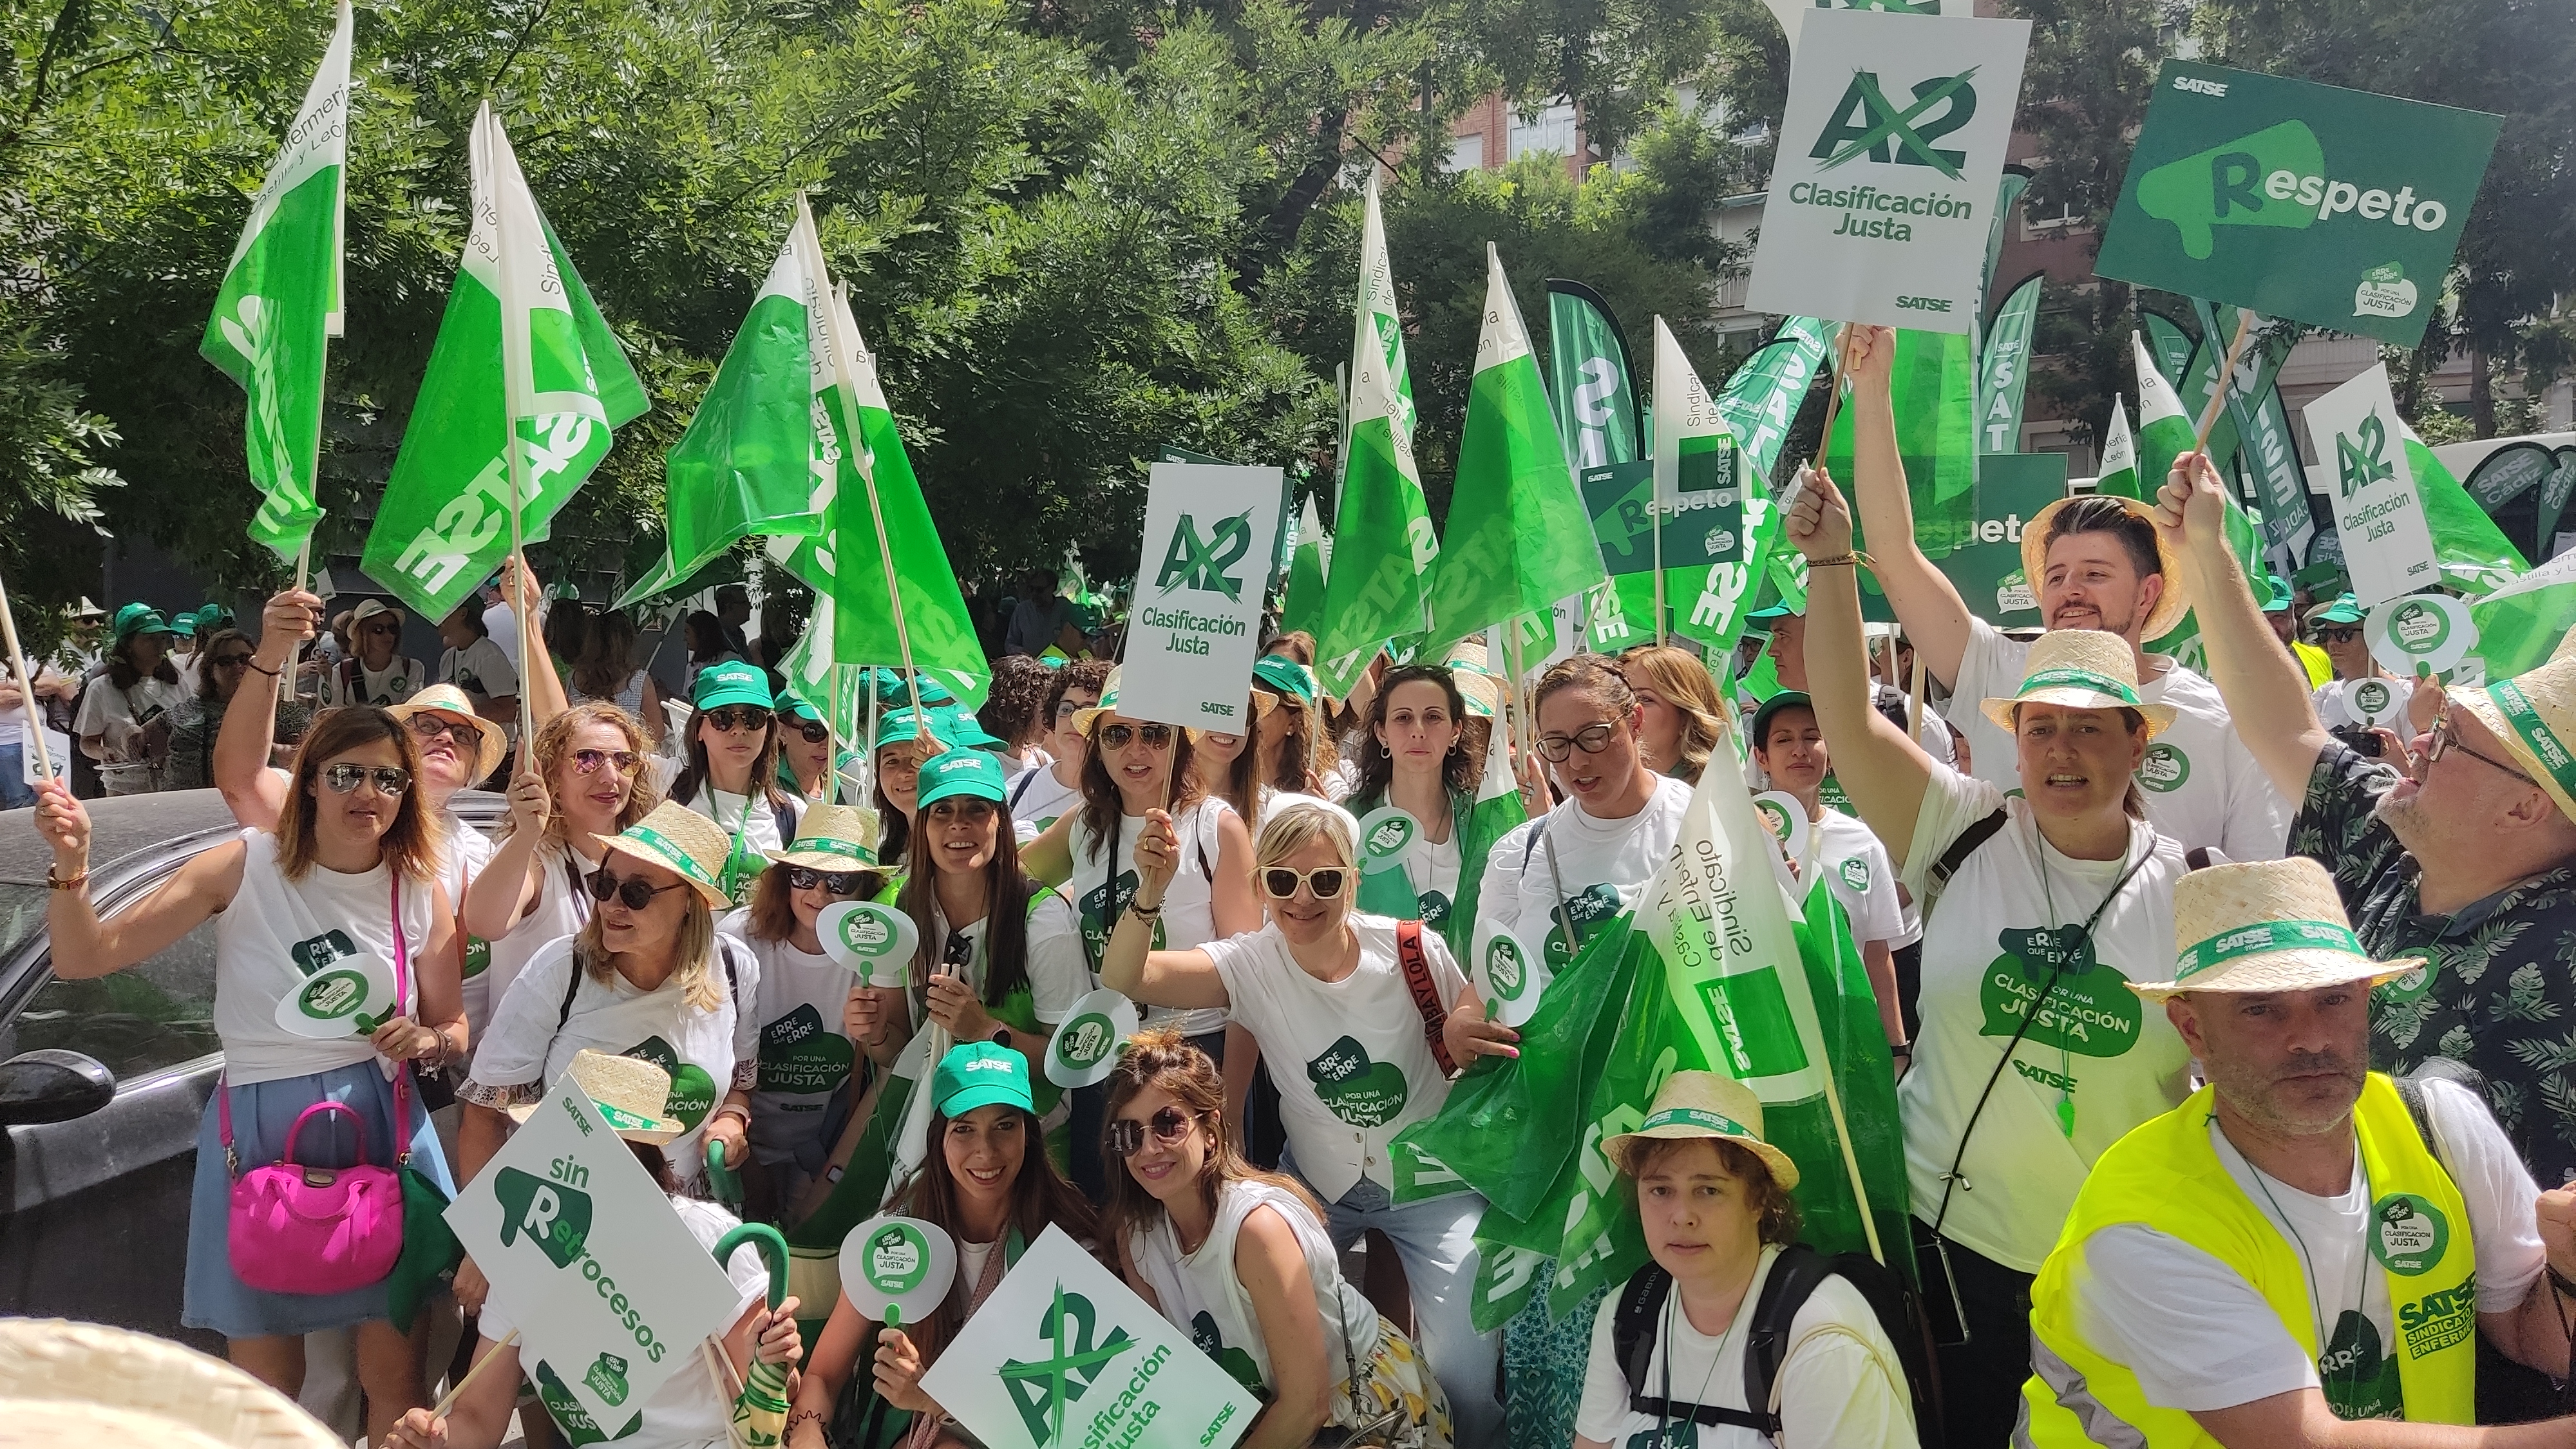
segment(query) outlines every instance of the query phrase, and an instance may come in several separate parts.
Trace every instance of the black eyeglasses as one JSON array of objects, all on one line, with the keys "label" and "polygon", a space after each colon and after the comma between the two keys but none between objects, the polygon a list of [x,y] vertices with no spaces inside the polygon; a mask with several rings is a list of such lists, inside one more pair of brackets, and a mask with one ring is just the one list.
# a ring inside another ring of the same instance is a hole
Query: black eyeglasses
[{"label": "black eyeglasses", "polygon": [[1105,1145],[1111,1154],[1123,1159],[1130,1157],[1143,1149],[1149,1128],[1155,1141],[1166,1146],[1179,1142],[1189,1134],[1196,1120],[1194,1116],[1175,1106],[1166,1106],[1153,1114],[1149,1121],[1121,1117],[1108,1122],[1105,1134]]},{"label": "black eyeglasses", "polygon": [[2350,643],[2361,637],[2362,631],[2359,627],[2344,626],[2338,627],[2320,628],[2317,637],[2323,642],[2341,644]]},{"label": "black eyeglasses", "polygon": [[398,767],[372,767],[346,763],[327,765],[320,772],[319,778],[334,794],[351,794],[362,783],[371,783],[380,794],[399,797],[407,788],[411,778],[409,770]]},{"label": "black eyeglasses", "polygon": [[1617,727],[1616,723],[1604,721],[1588,726],[1570,736],[1558,734],[1540,735],[1534,743],[1538,752],[1549,763],[1562,763],[1578,748],[1586,754],[1598,754],[1605,750]]},{"label": "black eyeglasses", "polygon": [[2439,760],[2454,750],[2504,772],[2528,785],[2537,785],[2530,775],[2512,765],[2489,756],[2468,746],[2459,739],[2451,724],[2450,717],[2451,703],[2446,700],[2433,720],[2424,757],[2428,764]]},{"label": "black eyeglasses", "polygon": [[1111,750],[1119,750],[1140,739],[1148,749],[1157,750],[1168,748],[1172,742],[1172,727],[1165,724],[1147,724],[1139,726],[1112,724],[1101,728],[1098,737],[1102,745]]},{"label": "black eyeglasses", "polygon": [[1092,707],[1096,700],[1087,700],[1068,697],[1061,700],[1056,708],[1054,717],[1060,721],[1066,720],[1086,708]]},{"label": "black eyeglasses", "polygon": [[804,720],[799,722],[798,729],[804,741],[809,744],[824,744],[830,737],[830,730],[827,724],[819,720]]},{"label": "black eyeglasses", "polygon": [[613,897],[619,900],[630,910],[640,911],[646,908],[659,893],[681,889],[685,881],[662,887],[652,887],[643,877],[632,877],[620,880],[603,867],[593,872],[586,883],[593,899],[604,903]]},{"label": "black eyeglasses", "polygon": [[786,878],[791,889],[800,890],[811,889],[819,885],[831,895],[844,898],[853,898],[863,894],[867,880],[866,874],[856,872],[825,872],[802,866],[788,866]]},{"label": "black eyeglasses", "polygon": [[482,732],[479,726],[434,713],[424,712],[411,715],[405,725],[418,741],[425,744],[447,737],[468,748],[478,747]]},{"label": "black eyeglasses", "polygon": [[1342,894],[1350,869],[1346,867],[1327,867],[1301,872],[1283,867],[1267,867],[1260,872],[1263,888],[1271,898],[1284,900],[1293,897],[1300,884],[1304,884],[1318,901],[1336,899]]},{"label": "black eyeglasses", "polygon": [[604,765],[612,765],[619,776],[633,776],[642,768],[643,758],[635,752],[622,750],[612,751],[590,748],[574,750],[572,758],[578,773],[594,774]]},{"label": "black eyeglasses", "polygon": [[773,711],[750,706],[726,706],[704,711],[699,717],[720,732],[730,733],[738,730],[756,732],[766,730],[772,722]]}]

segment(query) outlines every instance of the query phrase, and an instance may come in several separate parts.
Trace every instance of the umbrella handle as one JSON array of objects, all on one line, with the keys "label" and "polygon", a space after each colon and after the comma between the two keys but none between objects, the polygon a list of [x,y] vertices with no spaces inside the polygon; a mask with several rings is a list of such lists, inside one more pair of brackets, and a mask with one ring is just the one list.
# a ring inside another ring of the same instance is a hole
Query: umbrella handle
[{"label": "umbrella handle", "polygon": [[720,1202],[730,1206],[738,1205],[744,1200],[739,1174],[725,1165],[722,1144],[710,1138],[705,1143],[707,1173],[710,1188]]},{"label": "umbrella handle", "polygon": [[719,1264],[727,1264],[735,1250],[746,1243],[754,1245],[763,1259],[769,1276],[766,1304],[772,1311],[780,1307],[786,1296],[789,1267],[789,1251],[783,1236],[771,1225],[759,1223],[740,1224],[720,1238],[712,1252]]}]

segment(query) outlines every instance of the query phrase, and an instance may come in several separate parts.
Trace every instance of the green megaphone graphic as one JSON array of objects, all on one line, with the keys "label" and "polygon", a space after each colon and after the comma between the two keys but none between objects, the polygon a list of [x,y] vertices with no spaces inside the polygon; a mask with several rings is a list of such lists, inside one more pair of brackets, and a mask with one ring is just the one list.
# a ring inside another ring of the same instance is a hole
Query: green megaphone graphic
[{"label": "green megaphone graphic", "polygon": [[2213,255],[2215,226],[2306,227],[2317,221],[2316,205],[2296,198],[2273,195],[2266,185],[2274,175],[2285,172],[2301,181],[2322,176],[2324,169],[2321,145],[2305,122],[2290,120],[2154,168],[2141,178],[2136,194],[2139,206],[2151,216],[2175,225],[2186,255],[2202,261]]}]

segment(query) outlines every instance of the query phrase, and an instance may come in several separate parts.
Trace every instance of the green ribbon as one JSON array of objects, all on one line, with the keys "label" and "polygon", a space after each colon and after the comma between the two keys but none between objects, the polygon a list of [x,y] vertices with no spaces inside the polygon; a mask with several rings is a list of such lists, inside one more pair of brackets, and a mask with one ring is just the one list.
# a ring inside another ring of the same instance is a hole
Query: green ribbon
[{"label": "green ribbon", "polygon": [[2576,758],[2537,712],[2515,681],[2507,680],[2490,686],[2486,692],[2524,743],[2562,790],[2576,796]]},{"label": "green ribbon", "polygon": [[2025,698],[2036,689],[2061,686],[2077,687],[2112,696],[2133,707],[2142,707],[2142,701],[2131,686],[2110,676],[2091,670],[2076,668],[2058,668],[2027,675],[2020,685],[2015,698]]},{"label": "green ribbon", "polygon": [[2175,980],[2180,982],[2230,960],[2289,949],[2326,949],[2368,960],[2369,956],[2355,934],[2342,923],[2311,920],[2286,920],[2256,923],[2203,940],[2181,953]]},{"label": "green ribbon", "polygon": [[649,846],[663,859],[664,863],[693,881],[712,889],[722,890],[720,884],[707,874],[686,849],[657,831],[639,824],[628,828],[624,835],[637,843]]},{"label": "green ribbon", "polygon": [[1755,1138],[1756,1134],[1746,1127],[1722,1115],[1696,1108],[1676,1107],[1662,1110],[1647,1117],[1636,1130],[1639,1134],[1670,1126],[1697,1126],[1722,1135]]},{"label": "green ribbon", "polygon": [[803,837],[792,843],[782,854],[791,855],[801,853],[828,853],[866,861],[869,855],[868,849],[858,843],[825,837]]}]

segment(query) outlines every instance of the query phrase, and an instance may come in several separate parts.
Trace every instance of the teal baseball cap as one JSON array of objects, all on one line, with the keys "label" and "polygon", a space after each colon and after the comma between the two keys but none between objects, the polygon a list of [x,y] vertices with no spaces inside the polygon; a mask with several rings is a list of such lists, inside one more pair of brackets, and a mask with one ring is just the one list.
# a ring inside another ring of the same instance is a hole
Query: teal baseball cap
[{"label": "teal baseball cap", "polygon": [[2305,618],[2305,625],[2312,629],[2321,624],[2354,625],[2364,622],[2365,616],[2354,594],[2346,592],[2328,603],[2310,608]]},{"label": "teal baseball cap", "polygon": [[147,604],[138,601],[130,603],[118,609],[113,617],[111,626],[113,639],[120,644],[137,634],[150,633],[168,634],[173,632],[164,615]]},{"label": "teal baseball cap", "polygon": [[784,718],[817,722],[822,722],[823,716],[818,708],[795,693],[782,692],[776,695],[774,707],[777,713]]},{"label": "teal baseball cap", "polygon": [[1292,659],[1274,655],[1265,655],[1255,661],[1253,669],[1254,683],[1268,688],[1281,695],[1311,706],[1316,702],[1317,689],[1313,675],[1303,665]]},{"label": "teal baseball cap", "polygon": [[1009,743],[984,731],[974,713],[954,702],[940,706],[925,705],[924,710],[932,719],[934,730],[954,746],[984,750],[1006,750]]},{"label": "teal baseball cap", "polygon": [[987,1040],[956,1045],[940,1062],[935,1070],[933,1099],[939,1113],[952,1121],[979,1107],[998,1103],[1035,1112],[1026,1060],[1016,1051]]},{"label": "teal baseball cap", "polygon": [[1807,693],[1791,690],[1781,690],[1762,702],[1755,712],[1749,746],[1758,748],[1766,745],[1769,725],[1775,715],[1784,709],[1793,706],[1813,709],[1811,698]]},{"label": "teal baseball cap", "polygon": [[1801,611],[1792,608],[1785,602],[1778,602],[1767,607],[1753,611],[1746,615],[1748,623],[1754,621],[1772,621],[1787,617],[1800,616]]},{"label": "teal baseball cap", "polygon": [[698,675],[691,690],[694,708],[705,710],[731,704],[751,704],[766,709],[775,708],[775,702],[765,674],[756,666],[737,660],[729,660],[706,666]]},{"label": "teal baseball cap", "polygon": [[2288,581],[2271,574],[2268,578],[2269,589],[2267,597],[2262,607],[2262,612],[2271,613],[2290,609],[2294,601],[2292,589]]},{"label": "teal baseball cap", "polygon": [[917,805],[924,809],[940,800],[956,795],[1001,802],[1006,796],[1006,780],[998,757],[984,750],[960,744],[931,759],[921,768],[917,790]]},{"label": "teal baseball cap", "polygon": [[908,707],[884,713],[877,722],[876,744],[879,749],[891,744],[903,743],[926,738],[944,750],[951,747],[945,724],[939,717],[926,711],[918,715]]}]

